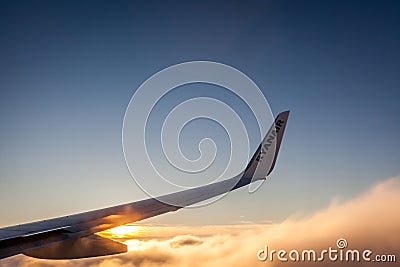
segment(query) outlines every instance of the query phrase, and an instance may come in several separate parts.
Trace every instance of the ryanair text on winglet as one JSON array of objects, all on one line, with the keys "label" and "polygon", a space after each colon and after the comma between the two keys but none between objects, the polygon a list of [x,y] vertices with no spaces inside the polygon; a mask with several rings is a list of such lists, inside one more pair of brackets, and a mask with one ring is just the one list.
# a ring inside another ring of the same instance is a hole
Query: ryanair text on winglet
[{"label": "ryanair text on winglet", "polygon": [[277,120],[279,121],[275,122],[275,129],[272,130],[266,139],[266,141],[262,146],[260,151],[256,159],[260,163],[264,156],[267,152],[270,146],[271,146],[277,135],[277,134],[282,127],[282,125],[286,122],[282,120]]}]

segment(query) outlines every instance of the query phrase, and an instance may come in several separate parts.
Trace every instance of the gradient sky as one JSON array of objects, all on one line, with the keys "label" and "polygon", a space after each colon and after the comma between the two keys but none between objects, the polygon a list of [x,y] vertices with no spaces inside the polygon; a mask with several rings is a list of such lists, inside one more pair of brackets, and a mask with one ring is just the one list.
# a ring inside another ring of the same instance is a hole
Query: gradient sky
[{"label": "gradient sky", "polygon": [[161,69],[182,62],[194,60],[209,60],[228,64],[244,72],[256,82],[268,100],[274,113],[290,109],[291,114],[276,168],[270,178],[256,194],[248,195],[247,190],[233,193],[215,204],[199,209],[182,211],[153,218],[152,222],[189,224],[218,224],[251,221],[255,222],[280,221],[294,214],[311,212],[326,205],[337,197],[348,199],[379,181],[400,174],[399,123],[400,71],[400,4],[395,1],[298,1],[212,2],[198,1],[193,3],[165,1],[136,3],[129,1],[0,1],[0,8],[0,215],[0,225],[8,225],[84,211],[142,199],[147,196],[133,182],[125,165],[121,145],[121,129],[125,110],[133,94],[142,82]]}]

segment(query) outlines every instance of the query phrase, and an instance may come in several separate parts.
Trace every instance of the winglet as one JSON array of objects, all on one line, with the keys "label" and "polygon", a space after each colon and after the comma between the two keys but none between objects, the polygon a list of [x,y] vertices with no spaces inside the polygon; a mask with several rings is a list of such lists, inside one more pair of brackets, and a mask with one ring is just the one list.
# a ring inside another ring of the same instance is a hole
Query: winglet
[{"label": "winglet", "polygon": [[259,180],[263,179],[271,173],[275,165],[277,157],[289,115],[289,111],[284,111],[277,116],[274,123],[271,127],[246,168],[243,176],[248,179],[252,179],[252,181]]}]

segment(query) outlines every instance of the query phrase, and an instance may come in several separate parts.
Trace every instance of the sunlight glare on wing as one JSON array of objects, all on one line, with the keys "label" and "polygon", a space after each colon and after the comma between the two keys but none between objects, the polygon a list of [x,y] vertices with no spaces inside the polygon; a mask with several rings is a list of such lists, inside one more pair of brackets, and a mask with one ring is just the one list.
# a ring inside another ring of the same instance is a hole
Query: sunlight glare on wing
[{"label": "sunlight glare on wing", "polygon": [[129,238],[136,235],[138,226],[132,225],[121,225],[123,226],[119,226],[97,233],[97,234],[103,237],[114,239],[120,239]]},{"label": "sunlight glare on wing", "polygon": [[118,238],[123,238],[125,237],[134,235],[137,229],[137,226],[129,225],[121,225],[123,226],[118,226],[109,230],[113,237]]},{"label": "sunlight glare on wing", "polygon": [[135,231],[137,227],[132,225],[123,225],[121,226],[120,226],[110,229],[110,231],[113,235],[117,236],[121,236],[123,237],[127,235],[131,235]]}]

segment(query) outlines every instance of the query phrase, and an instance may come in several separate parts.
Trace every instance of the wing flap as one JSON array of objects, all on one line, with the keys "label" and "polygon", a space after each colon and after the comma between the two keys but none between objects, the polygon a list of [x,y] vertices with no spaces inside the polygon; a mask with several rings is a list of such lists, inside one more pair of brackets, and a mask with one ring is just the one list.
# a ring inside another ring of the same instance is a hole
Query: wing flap
[{"label": "wing flap", "polygon": [[84,258],[102,256],[118,254],[127,252],[127,247],[125,244],[95,235],[90,235],[90,236],[73,239],[51,244],[47,246],[42,247],[25,251],[22,253],[31,257],[43,259],[55,259],[59,260],[72,259]]}]

